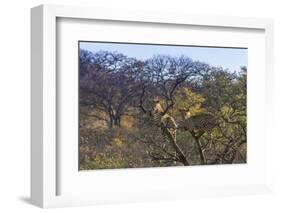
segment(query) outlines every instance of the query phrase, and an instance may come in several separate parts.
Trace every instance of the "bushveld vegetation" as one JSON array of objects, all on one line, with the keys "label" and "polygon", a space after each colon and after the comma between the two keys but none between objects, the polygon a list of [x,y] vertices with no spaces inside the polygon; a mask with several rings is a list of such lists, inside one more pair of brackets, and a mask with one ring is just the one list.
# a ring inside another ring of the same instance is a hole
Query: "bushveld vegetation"
[{"label": "bushveld vegetation", "polygon": [[194,61],[186,56],[176,57],[165,55],[158,55],[146,60],[140,60],[115,52],[99,51],[94,53],[81,49],[79,59],[80,84],[79,93],[79,108],[80,112],[79,131],[80,135],[79,148],[80,170],[98,169],[181,166],[212,164],[223,164],[246,163],[247,156],[246,103],[246,89],[247,67],[242,67],[238,72],[231,72],[219,67],[214,67],[202,62]]}]

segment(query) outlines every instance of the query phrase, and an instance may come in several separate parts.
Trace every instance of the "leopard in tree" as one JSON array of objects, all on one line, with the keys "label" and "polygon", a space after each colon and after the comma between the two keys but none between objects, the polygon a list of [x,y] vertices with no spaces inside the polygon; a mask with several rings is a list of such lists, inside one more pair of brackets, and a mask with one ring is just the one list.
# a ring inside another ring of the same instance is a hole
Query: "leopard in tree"
[{"label": "leopard in tree", "polygon": [[[176,136],[178,126],[174,118],[170,115],[164,111],[159,100],[160,99],[156,99],[154,100],[153,101],[153,107],[151,111],[150,112],[150,116],[152,119],[152,121],[156,127],[161,130],[161,134],[163,139],[164,144],[168,143],[173,147],[174,151],[174,155],[179,161],[185,165],[190,165],[184,153],[177,143]],[[176,161],[172,162],[175,163]]]},{"label": "leopard in tree", "polygon": [[181,108],[180,111],[182,118],[183,119],[179,122],[179,126],[178,128],[186,131],[193,132],[195,136],[200,136],[204,134],[206,132],[210,139],[211,137],[211,133],[214,127],[217,126],[217,122],[215,117],[213,114],[209,113],[206,112],[191,116],[191,114],[189,108]]},{"label": "leopard in tree", "polygon": [[[179,126],[178,128],[185,131],[189,131],[195,140],[201,160],[203,164],[206,164],[207,162],[205,154],[205,149],[208,144],[213,144],[212,139],[211,133],[213,129],[217,124],[215,116],[210,113],[202,113],[195,115],[191,116],[191,114],[189,108],[184,108],[180,110],[182,116],[182,120],[179,122]],[[207,143],[203,145],[200,140],[200,137],[205,133],[206,133],[208,138],[208,142]]]},{"label": "leopard in tree", "polygon": [[[144,93],[143,93],[140,100],[140,106],[139,104],[140,110],[147,116],[144,116],[145,120],[146,120],[147,124],[151,124],[151,128],[153,128],[155,132],[156,129],[155,135],[156,133],[157,135],[159,130],[160,130],[162,137],[163,147],[164,149],[166,144],[170,144],[173,149],[174,153],[172,157],[173,163],[180,162],[184,165],[189,166],[190,164],[183,151],[177,143],[176,139],[176,135],[178,127],[178,126],[174,118],[167,113],[167,108],[164,110],[161,105],[160,100],[157,96],[152,102],[148,101],[147,104],[149,107],[149,109],[146,109],[143,104],[143,99]],[[169,155],[171,156],[171,152]]]},{"label": "leopard in tree", "polygon": [[[165,128],[171,133],[171,134],[175,139],[176,137],[176,133],[178,126],[174,118],[170,115],[166,113],[164,113],[164,111],[158,98],[155,98],[152,103],[153,106],[151,112],[150,112],[153,124],[161,128],[162,131],[164,127]],[[167,141],[166,134],[163,133],[163,130],[162,133],[165,141]]]}]

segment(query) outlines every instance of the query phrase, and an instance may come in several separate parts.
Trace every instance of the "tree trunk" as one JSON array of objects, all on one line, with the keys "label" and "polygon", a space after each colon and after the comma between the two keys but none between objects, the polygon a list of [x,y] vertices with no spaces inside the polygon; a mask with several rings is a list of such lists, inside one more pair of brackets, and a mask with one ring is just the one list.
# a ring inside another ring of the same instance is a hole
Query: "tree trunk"
[{"label": "tree trunk", "polygon": [[190,164],[187,159],[180,147],[178,145],[176,141],[176,137],[172,135],[170,131],[167,128],[163,127],[162,128],[163,133],[167,135],[173,146],[176,152],[179,157],[179,159],[185,166],[189,166]]},{"label": "tree trunk", "polygon": [[112,116],[108,116],[111,118],[109,118],[108,127],[111,129],[113,126],[113,120]]},{"label": "tree trunk", "polygon": [[207,163],[206,160],[205,154],[203,148],[202,150],[202,145],[200,141],[199,137],[194,137],[197,147],[200,157],[202,164],[206,164]]},{"label": "tree trunk", "polygon": [[121,123],[121,116],[117,116],[115,115],[109,114],[109,120],[108,124],[110,129],[114,127],[120,127]]},{"label": "tree trunk", "polygon": [[121,121],[121,117],[119,116],[115,116],[114,121],[114,125],[120,127]]}]

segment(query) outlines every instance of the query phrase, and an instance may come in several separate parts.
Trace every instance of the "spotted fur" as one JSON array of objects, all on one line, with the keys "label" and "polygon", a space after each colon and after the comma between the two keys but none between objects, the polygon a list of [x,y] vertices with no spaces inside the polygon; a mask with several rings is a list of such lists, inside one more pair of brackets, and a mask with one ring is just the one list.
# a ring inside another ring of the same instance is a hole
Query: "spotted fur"
[{"label": "spotted fur", "polygon": [[194,131],[192,130],[198,131],[198,130],[206,132],[210,132],[216,125],[216,121],[215,117],[211,114],[207,113],[203,113],[201,114],[195,115],[189,118],[186,118],[180,122],[179,127],[180,128],[189,131]]},{"label": "spotted fur", "polygon": [[178,127],[174,118],[171,116],[167,114],[163,114],[164,111],[159,101],[157,99],[154,103],[153,109],[151,112],[152,123],[156,126],[160,128],[162,133],[163,140],[164,142],[168,142],[168,137],[163,128],[165,128],[171,133],[174,138],[176,138],[176,132]]}]

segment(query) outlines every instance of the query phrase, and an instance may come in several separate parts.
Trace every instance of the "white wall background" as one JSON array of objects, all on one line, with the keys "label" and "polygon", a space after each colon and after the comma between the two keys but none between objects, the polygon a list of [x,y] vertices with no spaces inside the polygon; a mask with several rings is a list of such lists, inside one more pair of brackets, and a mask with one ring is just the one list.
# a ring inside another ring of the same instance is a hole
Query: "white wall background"
[{"label": "white wall background", "polygon": [[[0,113],[0,135],[1,139],[0,156],[1,171],[0,180],[0,212],[37,212],[41,210],[29,204],[30,144],[30,8],[43,3],[68,4],[74,5],[118,8],[174,12],[182,12],[194,14],[208,14],[275,18],[275,83],[275,117],[275,129],[271,132],[280,133],[280,126],[279,122],[281,105],[281,71],[281,29],[281,17],[279,0],[228,0],[195,0],[191,1],[183,0],[166,1],[162,0],[141,0],[137,1],[123,0],[81,0],[77,2],[73,0],[40,1],[36,0],[9,0],[1,2],[0,11],[0,43],[0,92],[1,96]],[[46,211],[55,212],[74,212],[78,211],[89,212],[178,212],[225,212],[229,213],[236,212],[281,212],[281,206],[281,171],[280,162],[281,140],[276,137],[276,141],[272,141],[273,147],[273,163],[275,185],[273,195],[268,195],[196,199],[181,201],[129,204],[73,208],[69,209],[52,209]]]}]

